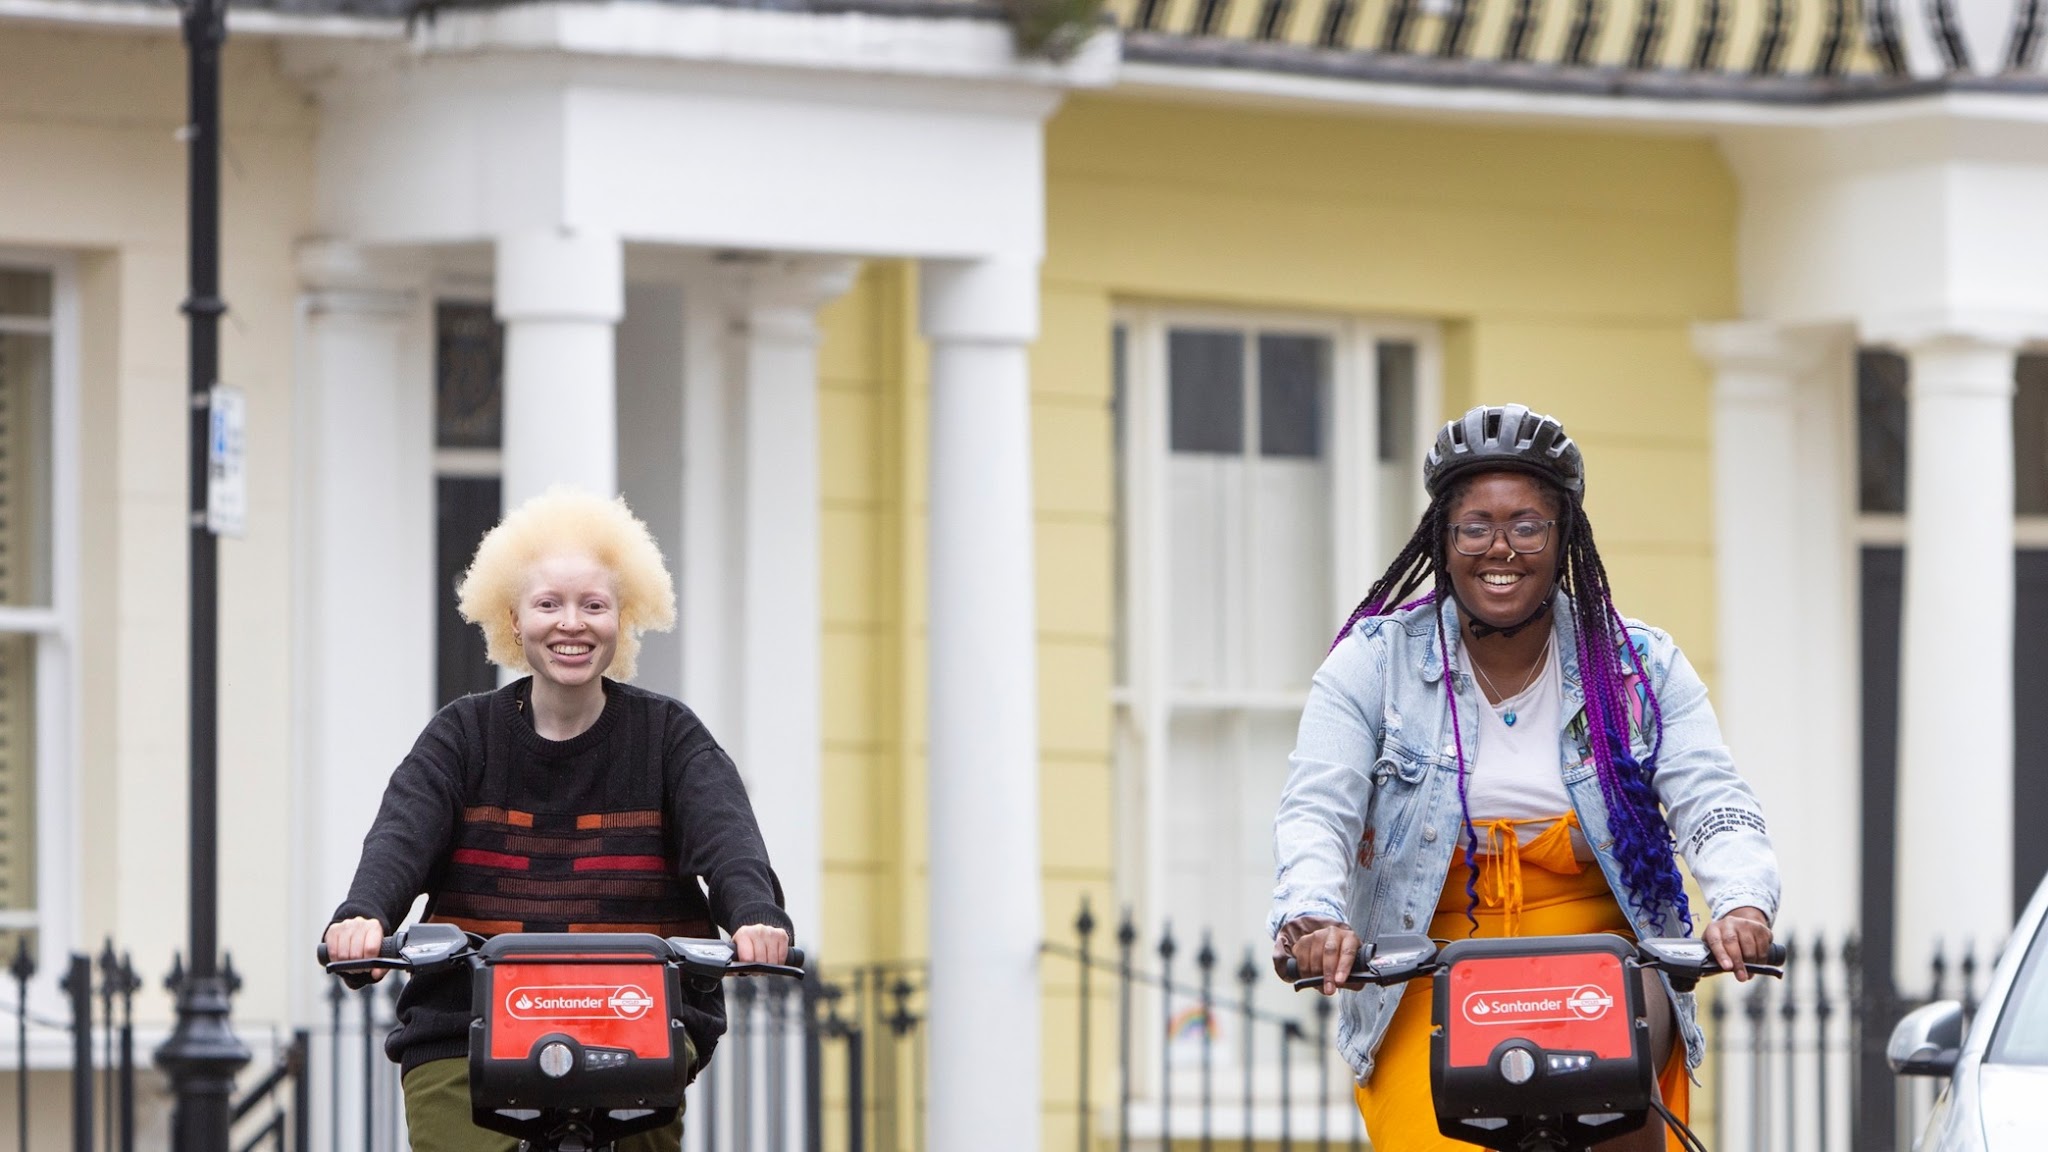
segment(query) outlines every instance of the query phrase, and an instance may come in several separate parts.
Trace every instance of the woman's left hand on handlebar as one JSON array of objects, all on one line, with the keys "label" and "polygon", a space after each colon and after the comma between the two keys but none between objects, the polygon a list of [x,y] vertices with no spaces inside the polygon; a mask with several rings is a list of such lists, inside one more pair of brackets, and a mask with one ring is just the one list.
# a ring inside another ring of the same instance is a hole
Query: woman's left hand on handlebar
[{"label": "woman's left hand on handlebar", "polygon": [[1745,962],[1760,962],[1766,960],[1773,937],[1768,919],[1760,909],[1745,906],[1736,908],[1709,925],[1703,935],[1703,940],[1721,967],[1734,975],[1739,983],[1752,977]]},{"label": "woman's left hand on handlebar", "polygon": [[734,959],[741,963],[785,964],[790,948],[790,937],[782,928],[768,925],[754,924],[743,926],[733,933]]}]

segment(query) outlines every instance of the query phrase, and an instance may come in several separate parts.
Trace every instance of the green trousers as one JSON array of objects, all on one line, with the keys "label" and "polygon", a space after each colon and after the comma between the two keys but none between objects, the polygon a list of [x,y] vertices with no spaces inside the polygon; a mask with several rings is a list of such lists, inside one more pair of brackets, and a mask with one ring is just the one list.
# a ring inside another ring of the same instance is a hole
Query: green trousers
[{"label": "green trousers", "polygon": [[[518,1152],[519,1140],[474,1126],[465,1058],[448,1058],[421,1064],[403,1077],[403,1093],[411,1146],[414,1152]],[[679,1152],[683,1124],[680,1116],[668,1126],[621,1139],[616,1146],[616,1152]]]}]

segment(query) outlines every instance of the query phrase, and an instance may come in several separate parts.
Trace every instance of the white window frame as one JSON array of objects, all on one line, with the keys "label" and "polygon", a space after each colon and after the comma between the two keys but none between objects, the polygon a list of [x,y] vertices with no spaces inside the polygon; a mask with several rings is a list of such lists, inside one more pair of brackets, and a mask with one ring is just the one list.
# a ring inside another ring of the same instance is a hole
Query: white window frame
[{"label": "white window frame", "polygon": [[[1383,341],[1410,342],[1416,349],[1412,442],[1418,460],[1437,430],[1442,399],[1442,339],[1438,324],[1283,312],[1132,304],[1116,308],[1112,322],[1124,332],[1122,443],[1117,446],[1122,498],[1120,532],[1123,555],[1119,681],[1111,688],[1120,749],[1137,748],[1136,762],[1117,765],[1118,824],[1116,880],[1122,903],[1132,908],[1143,938],[1158,928],[1167,878],[1166,736],[1175,711],[1226,710],[1298,715],[1306,700],[1307,682],[1297,690],[1200,690],[1173,687],[1168,671],[1167,474],[1170,461],[1166,333],[1178,327],[1323,336],[1332,342],[1330,417],[1325,443],[1331,467],[1332,598],[1327,610],[1333,634],[1391,558],[1382,542],[1390,534],[1382,524],[1377,391],[1377,346]],[[1428,503],[1416,470],[1408,506],[1417,517]],[[1138,1058],[1147,1080],[1156,1080],[1158,1060]],[[1261,1109],[1260,1124],[1270,1119],[1277,1133],[1278,1111]],[[1197,925],[1179,925],[1191,949]],[[1233,973],[1237,958],[1225,956],[1218,966]],[[1239,994],[1233,983],[1217,993],[1232,1000]],[[1157,1036],[1162,1029],[1146,1025],[1140,1035]]]},{"label": "white window frame", "polygon": [[[27,911],[0,911],[0,928],[36,930],[38,971],[30,992],[29,1010],[48,1019],[65,1011],[55,980],[80,942],[78,827],[79,718],[75,703],[81,698],[82,682],[78,659],[79,399],[80,306],[76,260],[67,254],[0,246],[0,264],[44,270],[52,277],[52,310],[48,323],[28,326],[51,336],[50,457],[50,602],[44,607],[0,607],[0,632],[36,636],[36,907]],[[42,1038],[32,1036],[32,1064],[42,1066]],[[11,986],[0,994],[0,1002],[13,1003]],[[13,1067],[11,1045],[0,1066]]]}]

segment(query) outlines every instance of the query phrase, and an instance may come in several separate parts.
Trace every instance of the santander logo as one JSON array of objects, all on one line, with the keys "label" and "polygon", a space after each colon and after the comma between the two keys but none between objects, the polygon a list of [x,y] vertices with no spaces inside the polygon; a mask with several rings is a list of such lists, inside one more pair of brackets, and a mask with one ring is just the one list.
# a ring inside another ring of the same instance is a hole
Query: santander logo
[{"label": "santander logo", "polygon": [[1614,997],[1596,985],[1480,991],[1469,994],[1461,1005],[1464,1018],[1474,1025],[1511,1026],[1545,1022],[1600,1019],[1614,1006]]},{"label": "santander logo", "polygon": [[576,985],[539,988],[516,986],[506,993],[504,1002],[508,1014],[518,1020],[639,1019],[655,1004],[653,998],[639,986]]}]

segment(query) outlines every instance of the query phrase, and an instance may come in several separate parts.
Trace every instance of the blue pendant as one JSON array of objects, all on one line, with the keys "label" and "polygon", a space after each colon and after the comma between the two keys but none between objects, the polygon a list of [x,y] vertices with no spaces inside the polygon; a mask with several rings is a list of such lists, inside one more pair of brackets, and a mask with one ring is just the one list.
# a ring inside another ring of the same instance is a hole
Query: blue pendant
[{"label": "blue pendant", "polygon": [[1511,710],[1503,714],[1503,721],[1507,726],[1512,727],[1516,724],[1517,716],[1515,712]]}]

